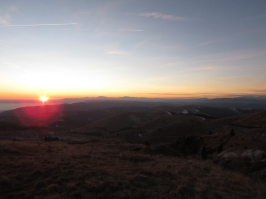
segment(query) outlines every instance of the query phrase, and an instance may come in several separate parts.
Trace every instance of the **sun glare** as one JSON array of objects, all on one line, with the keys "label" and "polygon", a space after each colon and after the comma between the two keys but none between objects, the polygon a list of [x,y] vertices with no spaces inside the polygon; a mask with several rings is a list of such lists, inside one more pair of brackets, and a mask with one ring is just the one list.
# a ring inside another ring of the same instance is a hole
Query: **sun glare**
[{"label": "sun glare", "polygon": [[39,100],[43,103],[47,102],[48,101],[48,97],[44,95],[42,96],[40,96]]}]

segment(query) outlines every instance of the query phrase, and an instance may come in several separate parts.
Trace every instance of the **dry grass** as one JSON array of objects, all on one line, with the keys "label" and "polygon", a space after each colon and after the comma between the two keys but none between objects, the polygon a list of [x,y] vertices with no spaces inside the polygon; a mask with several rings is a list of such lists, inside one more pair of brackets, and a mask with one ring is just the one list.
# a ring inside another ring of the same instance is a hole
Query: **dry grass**
[{"label": "dry grass", "polygon": [[65,142],[38,142],[18,141],[13,143],[6,141],[0,141],[0,198],[5,199],[18,198],[49,199],[72,198],[188,198],[193,198],[197,199],[206,198],[265,198],[266,194],[266,186],[265,182],[261,182],[238,174],[223,170],[210,163],[178,158],[174,156],[153,155],[144,153],[146,146],[126,143],[119,140],[113,140],[104,139],[98,142],[91,142],[79,144],[69,144]]}]

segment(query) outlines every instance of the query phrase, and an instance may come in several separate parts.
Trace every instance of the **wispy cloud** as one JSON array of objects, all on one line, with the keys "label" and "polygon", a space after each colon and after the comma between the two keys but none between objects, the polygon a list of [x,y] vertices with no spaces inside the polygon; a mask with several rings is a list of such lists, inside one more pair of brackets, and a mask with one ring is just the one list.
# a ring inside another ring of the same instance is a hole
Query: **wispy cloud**
[{"label": "wispy cloud", "polygon": [[262,94],[266,95],[266,89],[252,89],[250,90],[252,93],[261,94]]},{"label": "wispy cloud", "polygon": [[0,26],[1,27],[29,27],[44,26],[64,26],[77,25],[77,23],[52,23],[50,24],[20,24],[8,25],[4,25]]},{"label": "wispy cloud", "polygon": [[150,77],[152,78],[147,77],[144,81],[145,82],[150,82],[148,83],[157,82],[163,82],[175,79],[177,77],[175,76],[160,76],[158,77]]},{"label": "wispy cloud", "polygon": [[89,15],[93,13],[89,11],[80,11],[75,14],[82,15]]},{"label": "wispy cloud", "polygon": [[4,60],[0,60],[0,63],[4,65],[2,66],[10,67],[14,68],[14,69],[22,71],[26,73],[27,71],[22,67],[16,64],[14,64],[8,61]]},{"label": "wispy cloud", "polygon": [[11,19],[11,17],[9,13],[5,13],[4,15],[0,16],[0,23],[1,25],[8,24]]},{"label": "wispy cloud", "polygon": [[140,16],[147,17],[151,17],[155,19],[160,19],[172,21],[188,21],[192,19],[184,17],[173,15],[169,15],[156,12],[148,12],[146,13],[142,13],[138,15]]},{"label": "wispy cloud", "polygon": [[230,62],[244,60],[250,59],[261,56],[265,56],[266,55],[266,51],[264,50],[252,50],[248,51],[238,51],[221,53],[205,56],[204,56],[200,58],[196,61],[191,63],[204,63],[217,62],[215,63],[222,62]]},{"label": "wispy cloud", "polygon": [[217,43],[225,40],[221,39],[219,40],[220,39],[216,40],[211,40],[203,42],[198,44],[197,47],[204,46],[216,43]]},{"label": "wispy cloud", "polygon": [[[80,25],[77,23],[52,23],[50,24],[16,24],[4,25],[0,25],[0,28],[17,27],[30,27],[47,26],[67,26]],[[102,28],[104,29],[88,28],[78,28],[79,30],[83,30],[100,31],[119,31],[123,32],[121,31],[128,32],[142,32],[145,30],[139,29],[126,29],[122,28],[118,29],[106,29]]]},{"label": "wispy cloud", "polygon": [[174,93],[168,92],[170,93],[133,93],[136,95],[154,96],[154,98],[159,98],[161,97],[166,98],[164,97],[173,98],[185,99],[194,98],[211,97],[216,97],[217,95],[217,93],[213,92],[192,92],[194,93],[188,92],[182,92]]},{"label": "wispy cloud", "polygon": [[105,54],[112,55],[118,55],[123,56],[129,54],[127,52],[119,50],[111,50],[113,51],[109,51]]},{"label": "wispy cloud", "polygon": [[145,30],[137,29],[118,29],[116,30],[122,31],[135,32],[142,32]]},{"label": "wispy cloud", "polygon": [[4,13],[3,11],[1,15],[0,13],[0,25],[6,25],[10,23],[11,19],[11,13],[16,11],[17,9],[14,7],[9,7]]},{"label": "wispy cloud", "polygon": [[193,68],[190,70],[199,71],[216,71],[221,67],[215,66],[204,66],[202,67]]},{"label": "wispy cloud", "polygon": [[78,29],[84,30],[99,31],[119,31],[124,32],[122,31],[127,32],[142,32],[145,30],[139,29],[122,29],[124,28],[120,29],[103,29],[105,28],[101,29],[87,28],[80,28]]}]

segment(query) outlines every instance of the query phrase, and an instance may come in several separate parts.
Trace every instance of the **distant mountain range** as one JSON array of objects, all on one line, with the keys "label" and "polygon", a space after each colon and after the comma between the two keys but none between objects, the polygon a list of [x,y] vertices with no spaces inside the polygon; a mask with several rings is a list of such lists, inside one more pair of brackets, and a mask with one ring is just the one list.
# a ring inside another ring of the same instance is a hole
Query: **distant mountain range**
[{"label": "distant mountain range", "polygon": [[[46,137],[55,136],[62,141],[77,143],[85,143],[89,140],[105,138],[111,138],[120,139],[130,143],[140,143],[151,147],[143,148],[143,152],[160,155],[161,154],[198,158],[211,161],[214,163],[233,170],[240,170],[240,172],[253,176],[266,176],[266,148],[265,144],[266,138],[266,112],[263,108],[259,109],[256,107],[263,107],[265,101],[260,98],[240,98],[200,99],[198,102],[191,99],[185,102],[197,105],[180,105],[175,101],[157,101],[135,100],[127,98],[111,99],[102,97],[97,99],[88,99],[82,102],[34,106],[22,107],[0,113],[0,140],[34,140],[39,141]],[[215,103],[221,106],[214,107]],[[208,104],[208,106],[201,104]]]},{"label": "distant mountain range", "polygon": [[[220,107],[241,108],[264,109],[266,109],[266,96],[248,96],[229,98],[215,98],[211,99],[205,98],[186,98],[188,99],[180,98],[171,99],[159,98],[145,98],[131,97],[127,96],[115,98],[111,98],[103,96],[98,97],[93,97],[75,98],[53,99],[49,100],[46,104],[52,105],[53,104],[69,104],[81,102],[90,102],[95,103],[100,102],[105,102],[109,103],[110,102],[115,103],[116,100],[119,105],[122,101],[127,102],[131,101],[133,105],[133,103],[142,102],[146,102],[151,104],[154,103],[152,106],[164,105],[168,106],[200,105],[214,107]],[[36,104],[40,103],[36,100],[0,100],[0,104],[8,103],[12,103],[25,104],[25,103],[32,104]],[[146,105],[148,104],[143,104]]]},{"label": "distant mountain range", "polygon": [[[157,117],[177,115],[189,115],[196,118],[209,119],[213,119],[237,116],[250,113],[258,112],[264,110],[263,108],[258,109],[257,107],[262,107],[257,104],[256,108],[252,108],[249,100],[243,100],[242,105],[225,107],[221,106],[214,107],[215,103],[224,104],[229,103],[227,99],[216,100],[218,99],[210,100],[206,99],[197,105],[188,105],[184,106],[174,103],[155,101],[147,101],[143,100],[137,101],[132,100],[103,98],[102,97],[98,99],[91,99],[84,102],[57,104],[50,105],[46,104],[38,106],[32,106],[24,107],[2,112],[0,114],[0,121],[13,123],[17,124],[21,124],[25,126],[32,126],[49,127],[55,130],[70,130],[82,128],[87,125],[91,126],[92,122],[96,122],[100,125],[93,125],[93,128],[90,127],[90,131],[104,127],[104,134],[125,129],[131,128],[135,125],[145,121],[148,119],[152,119]],[[230,99],[233,103],[240,102],[240,100]],[[101,124],[98,121],[105,119]],[[244,107],[242,108],[230,108],[232,107]],[[111,126],[103,126],[106,124],[110,124]],[[264,103],[262,99],[260,103]],[[81,132],[85,130],[77,130]],[[116,122],[118,126],[115,126]]]}]

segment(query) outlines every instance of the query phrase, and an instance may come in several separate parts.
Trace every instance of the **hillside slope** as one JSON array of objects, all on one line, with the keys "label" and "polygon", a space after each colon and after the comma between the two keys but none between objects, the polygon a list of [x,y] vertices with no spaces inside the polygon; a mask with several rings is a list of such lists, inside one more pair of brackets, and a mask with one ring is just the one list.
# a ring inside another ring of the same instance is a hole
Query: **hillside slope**
[{"label": "hillside slope", "polygon": [[120,140],[111,140],[101,139],[101,140],[79,144],[70,144],[65,142],[49,143],[40,141],[38,146],[36,142],[13,142],[0,141],[0,152],[1,156],[0,173],[0,195],[2,199],[10,199],[14,198],[27,199],[55,199],[68,198],[77,199],[79,198],[90,199],[104,198],[109,199],[114,198],[118,199],[126,198],[130,199],[143,198],[159,198],[163,199],[170,198],[193,198],[197,199],[216,198],[253,199],[261,199],[265,198],[266,192],[266,184],[236,173],[224,170],[210,162],[179,158],[175,156],[154,155],[144,152],[148,147],[138,144],[130,144]]}]

